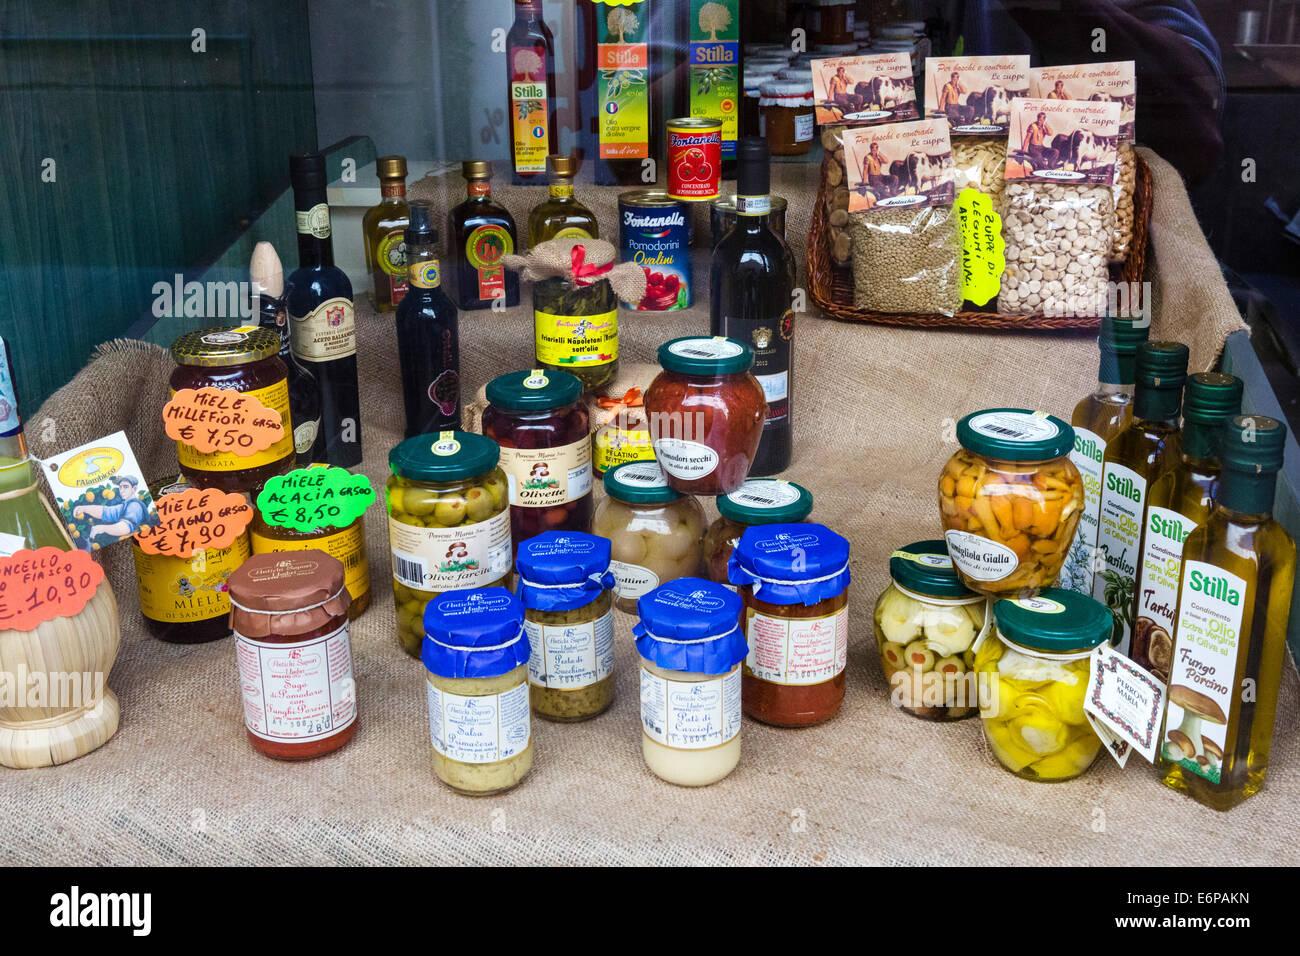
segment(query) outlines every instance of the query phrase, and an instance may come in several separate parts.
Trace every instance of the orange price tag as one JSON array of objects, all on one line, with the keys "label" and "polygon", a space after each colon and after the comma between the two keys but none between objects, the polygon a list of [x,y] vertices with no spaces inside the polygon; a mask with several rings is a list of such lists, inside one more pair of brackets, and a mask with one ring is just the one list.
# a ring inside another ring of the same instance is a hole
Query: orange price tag
[{"label": "orange price tag", "polygon": [[243,532],[253,517],[253,508],[242,495],[213,489],[191,489],[161,496],[156,502],[160,523],[137,532],[135,536],[141,550],[150,554],[189,558],[202,549],[225,549]]},{"label": "orange price tag", "polygon": [[168,436],[205,454],[224,452],[246,457],[267,449],[283,438],[284,430],[280,413],[265,406],[254,396],[234,390],[206,387],[196,390],[187,388],[177,391],[163,409],[164,426]]},{"label": "orange price tag", "polygon": [[0,557],[0,629],[31,631],[43,623],[58,617],[76,616],[95,593],[104,576],[104,571],[86,551],[66,551],[53,547],[43,547],[37,550],[22,549],[9,556]]}]

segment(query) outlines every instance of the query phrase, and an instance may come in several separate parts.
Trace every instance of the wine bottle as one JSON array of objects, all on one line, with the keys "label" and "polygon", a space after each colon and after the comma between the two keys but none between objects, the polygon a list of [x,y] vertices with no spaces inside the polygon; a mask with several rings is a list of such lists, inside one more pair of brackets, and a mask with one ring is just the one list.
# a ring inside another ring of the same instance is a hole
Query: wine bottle
[{"label": "wine bottle", "polygon": [[301,466],[311,463],[311,451],[320,428],[320,401],[315,377],[292,353],[290,332],[284,295],[284,281],[282,264],[272,244],[264,241],[256,243],[250,263],[250,278],[261,326],[275,330],[280,337],[279,357],[287,365],[291,416],[294,432],[293,436],[297,463]]},{"label": "wine bottle", "polygon": [[290,168],[296,214],[300,267],[289,276],[287,299],[293,353],[312,371],[317,383],[322,421],[310,454],[312,463],[324,462],[345,467],[361,464],[362,448],[353,291],[345,273],[334,265],[329,208],[326,202],[326,177],[324,155],[315,153],[290,157]]},{"label": "wine bottle", "polygon": [[749,474],[756,476],[769,476],[783,471],[791,464],[792,448],[793,382],[791,364],[793,349],[794,315],[790,307],[793,281],[787,244],[769,227],[770,195],[769,147],[765,138],[744,136],[738,145],[737,222],[714,250],[711,271],[711,332],[745,342],[755,353],[753,372],[762,386],[769,406],[759,448]]},{"label": "wine bottle", "polygon": [[432,205],[425,201],[412,201],[410,205],[410,223],[405,233],[409,289],[396,310],[396,328],[406,419],[405,438],[458,427],[460,423],[460,390],[457,309],[441,287],[441,274],[437,248],[438,238]]}]

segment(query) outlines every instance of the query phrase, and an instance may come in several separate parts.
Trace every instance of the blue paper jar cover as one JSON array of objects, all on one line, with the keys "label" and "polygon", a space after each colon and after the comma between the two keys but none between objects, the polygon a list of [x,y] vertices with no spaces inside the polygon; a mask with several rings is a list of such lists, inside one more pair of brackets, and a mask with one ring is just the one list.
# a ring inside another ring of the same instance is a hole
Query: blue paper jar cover
[{"label": "blue paper jar cover", "polygon": [[607,538],[580,532],[548,531],[520,543],[515,567],[519,575],[519,597],[526,609],[541,611],[565,611],[578,609],[591,603],[604,591],[613,588],[615,581],[610,571],[611,543]]},{"label": "blue paper jar cover", "polygon": [[823,525],[812,523],[785,523],[749,527],[743,534],[729,561],[728,576],[731,583],[738,586],[750,585],[756,598],[775,605],[815,605],[844,591],[850,584],[849,558],[850,546],[846,539]]},{"label": "blue paper jar cover", "polygon": [[523,627],[524,609],[518,598],[507,589],[499,586],[479,589],[458,589],[445,592],[429,601],[423,618],[425,634],[421,658],[428,671],[440,677],[457,679],[495,677],[528,663],[530,655],[529,641]]},{"label": "blue paper jar cover", "polygon": [[696,577],[685,577],[668,582],[641,596],[637,603],[639,621],[633,628],[638,653],[649,662],[667,670],[690,673],[723,674],[730,672],[748,653],[747,641],[739,625],[742,606],[739,596],[722,585]]}]

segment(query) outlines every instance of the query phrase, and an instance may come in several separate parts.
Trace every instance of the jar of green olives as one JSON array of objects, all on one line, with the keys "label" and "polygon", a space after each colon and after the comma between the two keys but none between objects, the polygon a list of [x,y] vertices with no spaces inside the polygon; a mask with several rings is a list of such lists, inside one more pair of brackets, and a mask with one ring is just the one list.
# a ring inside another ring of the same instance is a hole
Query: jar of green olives
[{"label": "jar of green olives", "polygon": [[399,640],[406,653],[418,658],[424,634],[423,617],[428,600],[447,590],[486,587],[504,582],[511,565],[511,539],[506,477],[498,466],[499,448],[489,437],[459,431],[414,436],[393,448],[389,455],[390,475],[386,487],[393,580]]}]

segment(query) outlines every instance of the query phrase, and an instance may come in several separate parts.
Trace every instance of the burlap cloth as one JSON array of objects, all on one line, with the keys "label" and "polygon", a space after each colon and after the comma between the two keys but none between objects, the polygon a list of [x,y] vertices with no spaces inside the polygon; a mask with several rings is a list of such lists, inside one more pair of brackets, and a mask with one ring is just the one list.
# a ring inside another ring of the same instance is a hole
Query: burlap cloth
[{"label": "burlap cloth", "polygon": [[[123,614],[124,640],[110,683],[122,700],[122,728],[101,750],[60,768],[1,772],[6,863],[704,863],[1195,864],[1296,862],[1300,835],[1297,793],[1297,680],[1288,662],[1267,790],[1230,814],[1217,814],[1159,785],[1139,756],[1122,773],[1105,755],[1082,779],[1053,787],[1022,782],[999,768],[985,749],[978,720],[935,726],[890,708],[869,621],[894,546],[938,534],[934,480],[952,447],[950,422],[972,408],[1020,404],[1064,414],[1094,385],[1098,356],[1093,338],[960,334],[841,324],[806,316],[798,326],[795,479],[815,492],[817,517],[853,542],[852,624],[846,701],[838,718],[820,727],[788,732],[745,722],[741,764],[728,779],[700,791],[675,788],[650,775],[641,759],[636,656],[626,616],[618,624],[617,701],[606,715],[582,725],[535,724],[537,755],[532,775],[511,794],[478,800],[453,795],[432,778],[422,667],[397,648],[382,509],[373,509],[367,534],[375,599],[352,631],[360,709],[359,732],[343,751],[303,764],[260,757],[246,744],[231,642],[189,647],[162,644],[143,633],[128,546],[115,546],[104,556]],[[48,454],[123,426],[151,474],[175,467],[159,422],[169,364],[162,350],[120,347],[105,352],[31,418],[37,454]],[[1157,188],[1155,236],[1161,309],[1155,333],[1188,342],[1195,369],[1206,369],[1239,321],[1171,168],[1154,160]],[[402,426],[392,318],[373,314],[358,296],[366,475],[380,483]],[[520,309],[462,316],[462,365],[468,397],[491,375],[533,362],[527,289]],[[701,259],[696,274],[697,307],[684,314],[622,314],[622,351],[628,361],[652,361],[655,346],[675,335],[707,329],[706,267]],[[776,191],[790,198],[789,232],[800,262],[813,185],[803,167],[777,166]],[[463,189],[457,176],[449,183],[420,182],[411,192],[446,207]],[[586,187],[578,194],[612,225],[616,191]],[[497,188],[520,223],[540,192]]]}]

